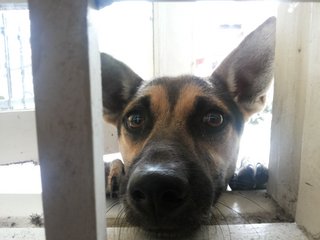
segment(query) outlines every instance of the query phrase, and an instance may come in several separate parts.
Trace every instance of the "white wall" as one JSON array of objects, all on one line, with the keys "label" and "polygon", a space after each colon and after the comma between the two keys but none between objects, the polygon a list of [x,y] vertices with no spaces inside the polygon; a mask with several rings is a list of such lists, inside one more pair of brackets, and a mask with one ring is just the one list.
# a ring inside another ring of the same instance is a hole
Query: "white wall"
[{"label": "white wall", "polygon": [[38,161],[37,146],[36,133],[35,120],[35,116],[34,111],[20,111],[18,112],[4,112],[0,113],[0,164],[5,164],[14,162],[27,161]]},{"label": "white wall", "polygon": [[152,3],[145,1],[136,1],[134,2],[126,1],[124,2],[116,2],[102,9],[98,13],[98,20],[96,22],[99,39],[99,48],[101,52],[105,52],[122,61],[136,72],[141,77],[146,80],[152,79],[154,74],[153,69],[153,32],[152,9]]},{"label": "white wall", "polygon": [[[35,111],[19,111],[17,112],[4,112],[0,113],[0,165],[5,164],[17,162],[32,161],[38,162],[37,141],[36,133],[35,116]],[[118,152],[118,148],[116,128],[108,124],[104,124],[104,150],[105,154]]]},{"label": "white wall", "polygon": [[[258,2],[198,1],[193,2],[162,2],[154,3],[154,58],[155,76],[190,74],[206,77],[211,74],[215,65],[219,62],[237,46],[243,38],[269,17],[276,15],[277,3],[273,2]],[[241,24],[241,29],[226,30],[220,27],[223,24]]]},{"label": "white wall", "polygon": [[193,43],[192,39],[193,29],[193,16],[195,3],[191,2],[192,3],[155,3],[154,16],[154,56],[155,76],[174,76],[184,74],[192,74],[192,62],[194,58],[193,53]]}]

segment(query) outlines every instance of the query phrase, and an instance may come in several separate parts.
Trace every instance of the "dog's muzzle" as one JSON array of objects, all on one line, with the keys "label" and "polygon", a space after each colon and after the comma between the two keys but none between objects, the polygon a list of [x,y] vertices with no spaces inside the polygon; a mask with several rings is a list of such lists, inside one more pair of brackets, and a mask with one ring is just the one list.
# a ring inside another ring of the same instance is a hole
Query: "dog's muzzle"
[{"label": "dog's muzzle", "polygon": [[122,184],[121,191],[126,212],[126,218],[129,223],[142,228],[146,230],[159,233],[180,232],[186,232],[198,227],[207,222],[210,217],[210,210],[216,194],[214,185],[209,174],[209,169],[205,167],[204,162],[197,158],[189,151],[183,145],[172,142],[149,144],[134,161],[127,173],[126,179]]}]

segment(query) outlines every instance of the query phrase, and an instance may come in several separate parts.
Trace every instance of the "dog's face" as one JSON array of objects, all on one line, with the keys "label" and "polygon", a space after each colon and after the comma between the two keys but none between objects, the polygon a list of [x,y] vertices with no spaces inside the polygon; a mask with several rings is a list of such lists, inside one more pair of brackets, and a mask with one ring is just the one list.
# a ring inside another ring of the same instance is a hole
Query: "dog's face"
[{"label": "dog's face", "polygon": [[106,120],[116,125],[118,130],[119,144],[125,167],[125,178],[121,183],[120,190],[123,200],[128,221],[147,230],[159,232],[184,232],[210,222],[211,208],[228,182],[234,171],[238,152],[239,141],[244,123],[251,115],[262,108],[265,102],[265,95],[272,78],[274,52],[275,18],[270,18],[252,33],[227,57],[207,80],[193,76],[165,77],[148,81],[144,81],[124,64],[105,54],[101,54],[103,87],[103,102]]}]

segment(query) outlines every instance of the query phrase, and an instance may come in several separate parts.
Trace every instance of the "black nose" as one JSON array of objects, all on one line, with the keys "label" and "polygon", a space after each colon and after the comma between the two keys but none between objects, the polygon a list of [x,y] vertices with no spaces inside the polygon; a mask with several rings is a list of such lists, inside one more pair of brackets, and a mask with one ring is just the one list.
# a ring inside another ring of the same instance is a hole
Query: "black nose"
[{"label": "black nose", "polygon": [[184,206],[188,199],[188,181],[182,170],[180,170],[173,164],[160,164],[154,165],[149,164],[136,168],[131,175],[128,184],[128,190],[130,202],[139,212],[158,218],[177,214]]}]

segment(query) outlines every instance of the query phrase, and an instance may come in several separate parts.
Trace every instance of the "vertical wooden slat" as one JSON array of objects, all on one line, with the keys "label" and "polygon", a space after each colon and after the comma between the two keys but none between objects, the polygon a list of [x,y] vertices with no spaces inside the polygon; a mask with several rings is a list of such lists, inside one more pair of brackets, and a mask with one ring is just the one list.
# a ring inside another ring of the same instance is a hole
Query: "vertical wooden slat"
[{"label": "vertical wooden slat", "polygon": [[100,61],[98,50],[93,33],[93,28],[90,20],[94,11],[86,0],[68,1],[40,0],[29,0],[32,35],[31,39],[36,111],[39,155],[41,170],[46,239],[73,240],[101,240],[105,238],[105,223],[104,182],[102,155],[102,113],[101,94]]},{"label": "vertical wooden slat", "polygon": [[[275,79],[274,83],[273,114],[271,134],[271,143],[269,167],[269,176],[268,191],[279,204],[283,208],[294,217],[295,215],[298,191],[302,136],[303,132],[304,102],[306,91],[306,86],[304,82],[301,78],[304,70],[304,54],[302,54],[305,50],[300,47],[304,37],[304,26],[306,18],[300,18],[304,9],[298,8],[289,9],[292,5],[285,3],[280,3],[277,21],[276,52],[275,55]],[[288,10],[293,11],[289,14]]]},{"label": "vertical wooden slat", "polygon": [[277,25],[275,87],[275,92],[273,108],[273,114],[270,161],[269,166],[269,191],[275,200],[293,216],[298,224],[303,227],[317,240],[320,236],[320,208],[318,207],[320,199],[320,162],[319,158],[320,154],[319,144],[320,140],[320,130],[319,126],[320,120],[320,102],[319,98],[320,84],[320,16],[320,3],[304,3],[292,4],[281,3],[279,10]]},{"label": "vertical wooden slat", "polygon": [[320,3],[310,3],[306,6],[307,14],[301,17],[307,18],[308,23],[305,27],[306,31],[304,44],[306,68],[305,73],[301,81],[305,82],[307,86],[305,104],[301,158],[299,191],[298,195],[296,219],[297,223],[302,226],[316,239],[320,239],[320,210],[319,206],[320,198],[320,150],[319,146],[320,140],[320,129],[319,125],[320,121],[320,100],[319,96],[320,88]]}]

